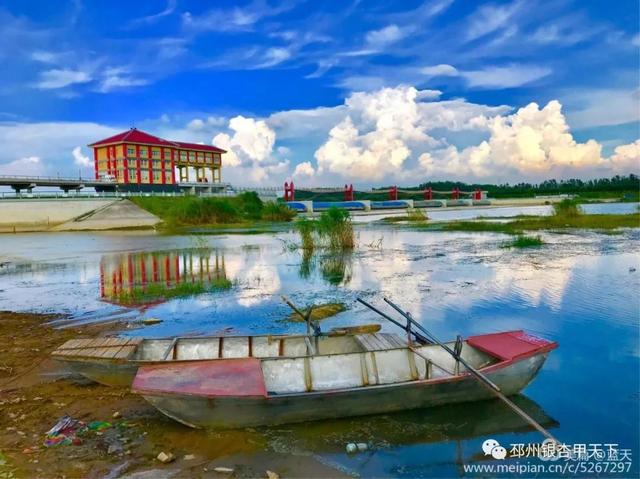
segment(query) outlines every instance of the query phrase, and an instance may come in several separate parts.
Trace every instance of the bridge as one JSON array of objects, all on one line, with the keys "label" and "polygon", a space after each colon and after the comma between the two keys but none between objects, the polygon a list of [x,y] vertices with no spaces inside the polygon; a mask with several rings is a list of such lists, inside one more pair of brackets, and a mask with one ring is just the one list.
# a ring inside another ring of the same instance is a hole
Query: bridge
[{"label": "bridge", "polygon": [[[72,191],[78,192],[85,188],[94,188],[98,193],[118,192],[123,185],[112,181],[101,179],[90,179],[63,177],[41,176],[10,175],[0,176],[0,186],[7,186],[11,188],[18,194],[24,191],[31,194],[34,188],[41,187],[59,188],[65,193]],[[175,185],[178,192],[187,193],[208,193],[224,191],[230,188],[230,183],[186,182],[180,182]]]}]

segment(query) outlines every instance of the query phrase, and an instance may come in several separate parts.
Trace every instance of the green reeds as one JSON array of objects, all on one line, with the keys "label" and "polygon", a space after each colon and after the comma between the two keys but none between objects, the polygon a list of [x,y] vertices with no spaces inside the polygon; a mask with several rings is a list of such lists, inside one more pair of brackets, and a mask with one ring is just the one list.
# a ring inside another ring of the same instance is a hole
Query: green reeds
[{"label": "green reeds", "polygon": [[346,210],[333,207],[321,213],[317,223],[317,233],[320,243],[335,251],[344,250],[352,250],[355,246],[355,238],[350,213]]},{"label": "green reeds", "polygon": [[538,247],[543,246],[544,242],[540,236],[536,236],[518,235],[513,240],[508,242],[504,244],[504,247],[511,248],[525,248]]},{"label": "green reeds", "polygon": [[320,217],[316,220],[304,218],[300,220],[296,223],[296,227],[300,236],[302,249],[306,252],[311,252],[318,248],[326,248],[333,251],[353,250],[355,247],[355,239],[352,221],[348,211],[333,207],[321,213]]},{"label": "green reeds", "polygon": [[563,200],[553,205],[554,214],[553,216],[560,218],[576,218],[582,215],[582,211],[580,209],[578,201],[571,199],[563,199]]},{"label": "green reeds", "polygon": [[263,202],[255,192],[246,192],[234,197],[198,197],[194,196],[176,197],[132,197],[132,201],[142,208],[161,218],[168,227],[203,225],[248,224],[263,221],[290,221],[296,214],[283,203],[273,202]]},{"label": "green reeds", "polygon": [[409,208],[407,211],[406,220],[410,222],[425,222],[428,220],[428,216],[421,210],[417,208]]}]

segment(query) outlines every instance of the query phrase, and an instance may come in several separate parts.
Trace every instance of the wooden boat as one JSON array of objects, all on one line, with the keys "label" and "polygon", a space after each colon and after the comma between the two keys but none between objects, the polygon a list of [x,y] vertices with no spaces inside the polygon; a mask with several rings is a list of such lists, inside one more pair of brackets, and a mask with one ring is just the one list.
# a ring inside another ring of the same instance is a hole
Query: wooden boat
[{"label": "wooden boat", "polygon": [[[491,398],[493,394],[469,374],[463,364],[437,345],[410,346],[361,335],[347,338],[365,350],[289,357],[245,358],[149,365],[140,367],[132,385],[132,391],[141,395],[165,415],[191,427],[208,427],[220,429],[302,422],[322,419],[383,413]],[[518,331],[471,336],[457,345],[461,359],[483,374],[507,395],[518,393],[536,376],[550,352],[558,344]],[[456,343],[447,343],[452,349]]]},{"label": "wooden boat", "polygon": [[372,340],[392,342],[397,345],[404,344],[396,335],[376,332],[380,330],[380,324],[373,324],[350,327],[336,328],[316,336],[302,335],[213,336],[205,337],[188,337],[153,339],[110,337],[105,337],[90,339],[71,339],[52,352],[52,358],[64,363],[73,371],[93,381],[110,386],[130,387],[139,366],[159,363],[238,358],[295,357],[310,354],[330,354],[354,352],[363,350],[353,338],[356,333],[364,338],[371,334],[375,336]]}]

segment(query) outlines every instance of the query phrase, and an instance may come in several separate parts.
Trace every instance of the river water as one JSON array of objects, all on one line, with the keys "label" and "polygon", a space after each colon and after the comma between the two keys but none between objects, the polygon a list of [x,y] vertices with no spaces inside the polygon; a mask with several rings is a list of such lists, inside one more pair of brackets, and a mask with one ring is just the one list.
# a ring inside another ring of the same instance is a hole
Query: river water
[{"label": "river water", "polygon": [[[581,231],[541,234],[546,243],[542,248],[522,250],[503,248],[506,236],[492,233],[422,232],[370,223],[357,226],[358,247],[352,255],[306,257],[290,246],[298,239],[292,231],[264,234],[168,236],[137,232],[30,234],[0,236],[0,310],[64,313],[69,318],[59,324],[117,319],[161,318],[162,324],[124,332],[131,335],[160,336],[223,333],[271,333],[303,330],[303,325],[286,321],[290,311],[279,299],[283,293],[300,305],[331,302],[345,302],[348,310],[323,322],[323,328],[377,322],[381,320],[354,301],[359,295],[381,307],[383,295],[392,298],[441,339],[522,328],[559,343],[538,376],[517,401],[564,442],[571,444],[618,444],[620,449],[631,449],[634,472],[639,464],[640,348],[639,340],[640,228],[610,235]],[[309,456],[349,475],[404,477],[435,477],[463,475],[463,464],[490,463],[480,447],[490,437],[504,445],[539,442],[541,438],[495,401],[405,413],[248,431],[264,451]],[[151,284],[166,292],[186,283],[205,288],[222,280],[230,282],[231,288],[165,300],[133,295],[140,284]],[[372,449],[350,457],[344,450],[346,442],[368,442]],[[225,433],[212,433],[215,440],[226,440]],[[394,332],[393,325],[380,323],[385,331]]]}]

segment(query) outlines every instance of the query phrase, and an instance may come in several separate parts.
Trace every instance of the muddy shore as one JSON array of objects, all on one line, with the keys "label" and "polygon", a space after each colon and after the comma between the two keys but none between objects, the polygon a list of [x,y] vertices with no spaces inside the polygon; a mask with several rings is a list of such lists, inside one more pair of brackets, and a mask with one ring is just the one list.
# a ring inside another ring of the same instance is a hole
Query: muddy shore
[{"label": "muddy shore", "polygon": [[[320,462],[312,456],[268,451],[264,434],[251,430],[220,432],[193,430],[164,417],[139,397],[129,393],[127,389],[112,388],[88,382],[73,375],[58,363],[49,359],[50,352],[68,339],[116,334],[125,325],[117,324],[56,329],[46,325],[54,316],[0,312],[0,390],[0,478],[43,477],[110,477],[154,478],[173,477],[267,477],[266,470],[274,471],[281,477],[345,477],[342,471]],[[90,431],[80,436],[81,444],[44,447],[45,433],[65,414],[84,422],[103,421],[111,424],[100,431]],[[164,465],[156,459],[160,452],[171,453],[177,459]],[[215,472],[217,466],[233,469],[232,473]]]}]

